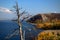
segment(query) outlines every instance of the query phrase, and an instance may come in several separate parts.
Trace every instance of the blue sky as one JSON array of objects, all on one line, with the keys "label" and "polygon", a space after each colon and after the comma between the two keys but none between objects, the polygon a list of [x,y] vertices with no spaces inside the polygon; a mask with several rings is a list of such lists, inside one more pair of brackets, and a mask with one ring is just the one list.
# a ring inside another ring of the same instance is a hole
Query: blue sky
[{"label": "blue sky", "polygon": [[[40,13],[54,13],[55,12],[60,13],[60,0],[18,0],[19,7],[22,7],[22,10],[26,10],[28,12],[32,15],[34,15]],[[6,19],[10,18],[11,19],[14,17],[13,14],[9,14],[12,12],[9,10],[13,9],[13,5],[15,5],[15,0],[0,0],[0,9],[1,7],[0,12],[0,19]],[[3,9],[3,10],[2,11],[2,9]],[[7,12],[7,10],[8,10],[8,11]],[[6,11],[6,12],[5,13],[5,11]],[[9,16],[10,17],[8,17],[8,16]]]}]

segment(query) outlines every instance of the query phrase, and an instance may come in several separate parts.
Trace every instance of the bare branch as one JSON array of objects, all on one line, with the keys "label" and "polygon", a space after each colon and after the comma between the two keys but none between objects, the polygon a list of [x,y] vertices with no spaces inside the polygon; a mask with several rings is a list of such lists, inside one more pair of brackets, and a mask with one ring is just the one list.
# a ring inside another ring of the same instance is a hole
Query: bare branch
[{"label": "bare branch", "polygon": [[24,10],[21,14],[18,15],[22,16],[24,14],[28,13]]},{"label": "bare branch", "polygon": [[4,38],[6,39],[10,39],[10,38],[19,34],[19,30],[16,30],[16,31],[9,35]]}]

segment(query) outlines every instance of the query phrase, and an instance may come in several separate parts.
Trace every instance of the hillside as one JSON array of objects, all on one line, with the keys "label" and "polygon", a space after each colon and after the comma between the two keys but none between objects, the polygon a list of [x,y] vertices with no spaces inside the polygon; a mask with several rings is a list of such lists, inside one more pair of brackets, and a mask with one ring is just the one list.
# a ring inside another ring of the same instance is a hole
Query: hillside
[{"label": "hillside", "polygon": [[47,14],[43,13],[45,14],[38,14],[32,17],[28,20],[27,19],[28,22],[36,24],[37,29],[38,28],[49,29],[60,29],[60,13],[45,13]]},{"label": "hillside", "polygon": [[60,30],[46,30],[38,34],[37,38],[39,38],[36,40],[60,40]]},{"label": "hillside", "polygon": [[35,23],[36,20],[42,20],[43,22],[43,18],[42,15],[44,15],[44,18],[46,16],[48,20],[60,20],[60,13],[45,13],[43,14],[38,14],[34,16],[27,20],[28,22]]}]

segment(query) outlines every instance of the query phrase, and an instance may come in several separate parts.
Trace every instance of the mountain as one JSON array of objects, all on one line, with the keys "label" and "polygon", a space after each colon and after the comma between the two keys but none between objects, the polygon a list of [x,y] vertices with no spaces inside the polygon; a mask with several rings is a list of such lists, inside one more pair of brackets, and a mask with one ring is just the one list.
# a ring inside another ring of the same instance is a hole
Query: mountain
[{"label": "mountain", "polygon": [[60,13],[45,13],[43,14],[38,14],[34,16],[27,20],[27,22],[29,22],[33,24],[38,28],[41,28],[47,30],[48,29],[52,30],[51,29],[53,30],[58,29],[60,29]]},{"label": "mountain", "polygon": [[60,13],[53,13],[49,14],[43,14],[51,20],[55,20],[54,19],[60,20]]},{"label": "mountain", "polygon": [[29,19],[26,21],[33,23],[38,19],[38,20],[42,20],[41,14],[39,14],[34,16],[33,16]]},{"label": "mountain", "polygon": [[35,15],[26,21],[33,23],[35,23],[36,20],[46,21],[50,20],[48,21],[55,20],[60,20],[60,13],[46,13],[42,14],[39,14]]}]

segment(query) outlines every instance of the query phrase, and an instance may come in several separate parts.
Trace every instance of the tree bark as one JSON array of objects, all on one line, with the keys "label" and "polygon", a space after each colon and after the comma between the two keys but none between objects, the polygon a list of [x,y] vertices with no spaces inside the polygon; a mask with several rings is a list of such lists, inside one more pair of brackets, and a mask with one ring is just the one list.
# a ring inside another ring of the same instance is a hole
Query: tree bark
[{"label": "tree bark", "polygon": [[18,20],[19,29],[19,33],[21,37],[21,40],[24,40],[23,35],[22,29],[22,25],[20,21],[20,16],[19,12],[18,3],[16,1],[16,10],[18,19],[17,22]]},{"label": "tree bark", "polygon": [[22,29],[22,25],[20,21],[20,17],[18,15],[18,22],[19,28],[19,32],[21,39],[22,40],[24,40],[23,35]]}]

